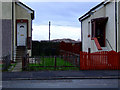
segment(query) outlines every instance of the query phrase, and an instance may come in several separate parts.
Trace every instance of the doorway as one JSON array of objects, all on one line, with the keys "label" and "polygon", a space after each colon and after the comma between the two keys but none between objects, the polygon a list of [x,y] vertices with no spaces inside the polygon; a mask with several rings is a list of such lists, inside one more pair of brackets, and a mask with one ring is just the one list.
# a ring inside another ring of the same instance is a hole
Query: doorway
[{"label": "doorway", "polygon": [[101,47],[105,47],[105,31],[106,25],[108,18],[109,17],[104,17],[100,18],[92,19],[92,38],[96,37],[97,38],[99,43]]},{"label": "doorway", "polygon": [[27,36],[27,22],[24,22],[20,20],[22,22],[17,22],[17,46],[26,46]]}]

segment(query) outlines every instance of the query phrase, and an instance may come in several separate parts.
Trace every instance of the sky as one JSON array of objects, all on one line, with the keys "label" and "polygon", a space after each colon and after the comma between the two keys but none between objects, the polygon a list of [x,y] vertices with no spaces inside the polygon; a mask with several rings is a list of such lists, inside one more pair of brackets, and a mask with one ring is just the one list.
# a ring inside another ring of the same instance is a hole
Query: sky
[{"label": "sky", "polygon": [[83,15],[87,12],[92,8],[98,4],[100,3],[100,1],[96,2],[46,2],[40,2],[36,1],[32,2],[29,1],[29,2],[23,0],[19,0],[31,8],[35,11],[35,19],[33,21],[33,26],[32,39],[35,40],[41,41],[42,40],[49,40],[49,20],[51,23],[51,29],[50,27],[51,33],[51,40],[55,39],[59,39],[68,38],[75,40],[81,40],[81,24],[78,19],[79,17]]}]

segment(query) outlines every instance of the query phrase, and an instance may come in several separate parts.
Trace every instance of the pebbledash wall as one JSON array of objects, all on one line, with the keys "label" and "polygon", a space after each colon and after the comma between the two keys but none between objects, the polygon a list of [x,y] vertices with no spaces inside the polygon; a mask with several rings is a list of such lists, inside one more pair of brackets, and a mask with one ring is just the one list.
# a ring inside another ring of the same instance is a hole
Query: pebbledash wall
[{"label": "pebbledash wall", "polygon": [[[110,43],[114,51],[116,51],[116,47],[117,47],[117,51],[120,51],[120,29],[119,31],[120,27],[119,23],[120,19],[120,2],[118,2],[116,3],[117,7],[117,25],[115,22],[116,19],[114,18],[116,17],[115,14],[115,2],[110,2],[106,4],[104,4],[102,5],[97,8],[91,12],[93,14],[89,15],[91,16],[87,18],[82,21],[82,45],[83,50],[82,51],[88,52],[88,48],[91,48],[91,52],[95,52],[98,50],[95,48],[95,44],[91,41],[94,41],[90,39],[92,38],[87,36],[90,34],[91,36],[91,19],[103,17],[108,17],[108,20],[106,26],[105,39],[107,39]],[[111,50],[111,48],[107,41],[105,41],[105,46],[109,49],[107,50]],[[90,27],[88,26],[89,24],[88,24],[90,21]],[[116,25],[117,27],[117,32],[116,31]],[[117,41],[117,46],[116,44]],[[117,34],[116,36],[116,32]]]}]

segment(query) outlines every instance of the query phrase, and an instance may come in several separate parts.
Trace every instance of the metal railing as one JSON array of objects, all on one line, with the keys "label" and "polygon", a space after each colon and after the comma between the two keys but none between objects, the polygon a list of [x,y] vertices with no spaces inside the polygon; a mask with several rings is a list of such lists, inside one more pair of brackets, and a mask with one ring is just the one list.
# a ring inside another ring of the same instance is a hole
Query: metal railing
[{"label": "metal railing", "polygon": [[111,49],[113,50],[113,49],[108,39],[105,40],[108,42],[108,43]]},{"label": "metal railing", "polygon": [[77,70],[81,69],[78,67],[80,67],[79,63],[79,59],[77,63],[77,59],[78,59],[80,58],[77,56],[68,56],[62,55],[64,56],[46,56],[32,57],[28,57],[28,56],[23,58],[23,71],[33,71],[48,70]]},{"label": "metal railing", "polygon": [[11,63],[10,56],[11,55],[6,55],[8,56],[4,56],[0,59],[2,59],[2,70],[7,70]]}]

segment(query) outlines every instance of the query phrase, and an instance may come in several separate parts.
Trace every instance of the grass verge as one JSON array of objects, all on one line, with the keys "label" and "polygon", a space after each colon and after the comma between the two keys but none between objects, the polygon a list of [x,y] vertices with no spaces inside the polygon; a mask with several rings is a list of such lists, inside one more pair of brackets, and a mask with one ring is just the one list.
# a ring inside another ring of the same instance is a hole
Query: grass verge
[{"label": "grass verge", "polygon": [[[16,63],[11,63],[7,69],[5,70],[1,70],[4,71],[12,71],[13,69],[16,65]],[[0,64],[0,68],[4,67],[4,64]]]}]

